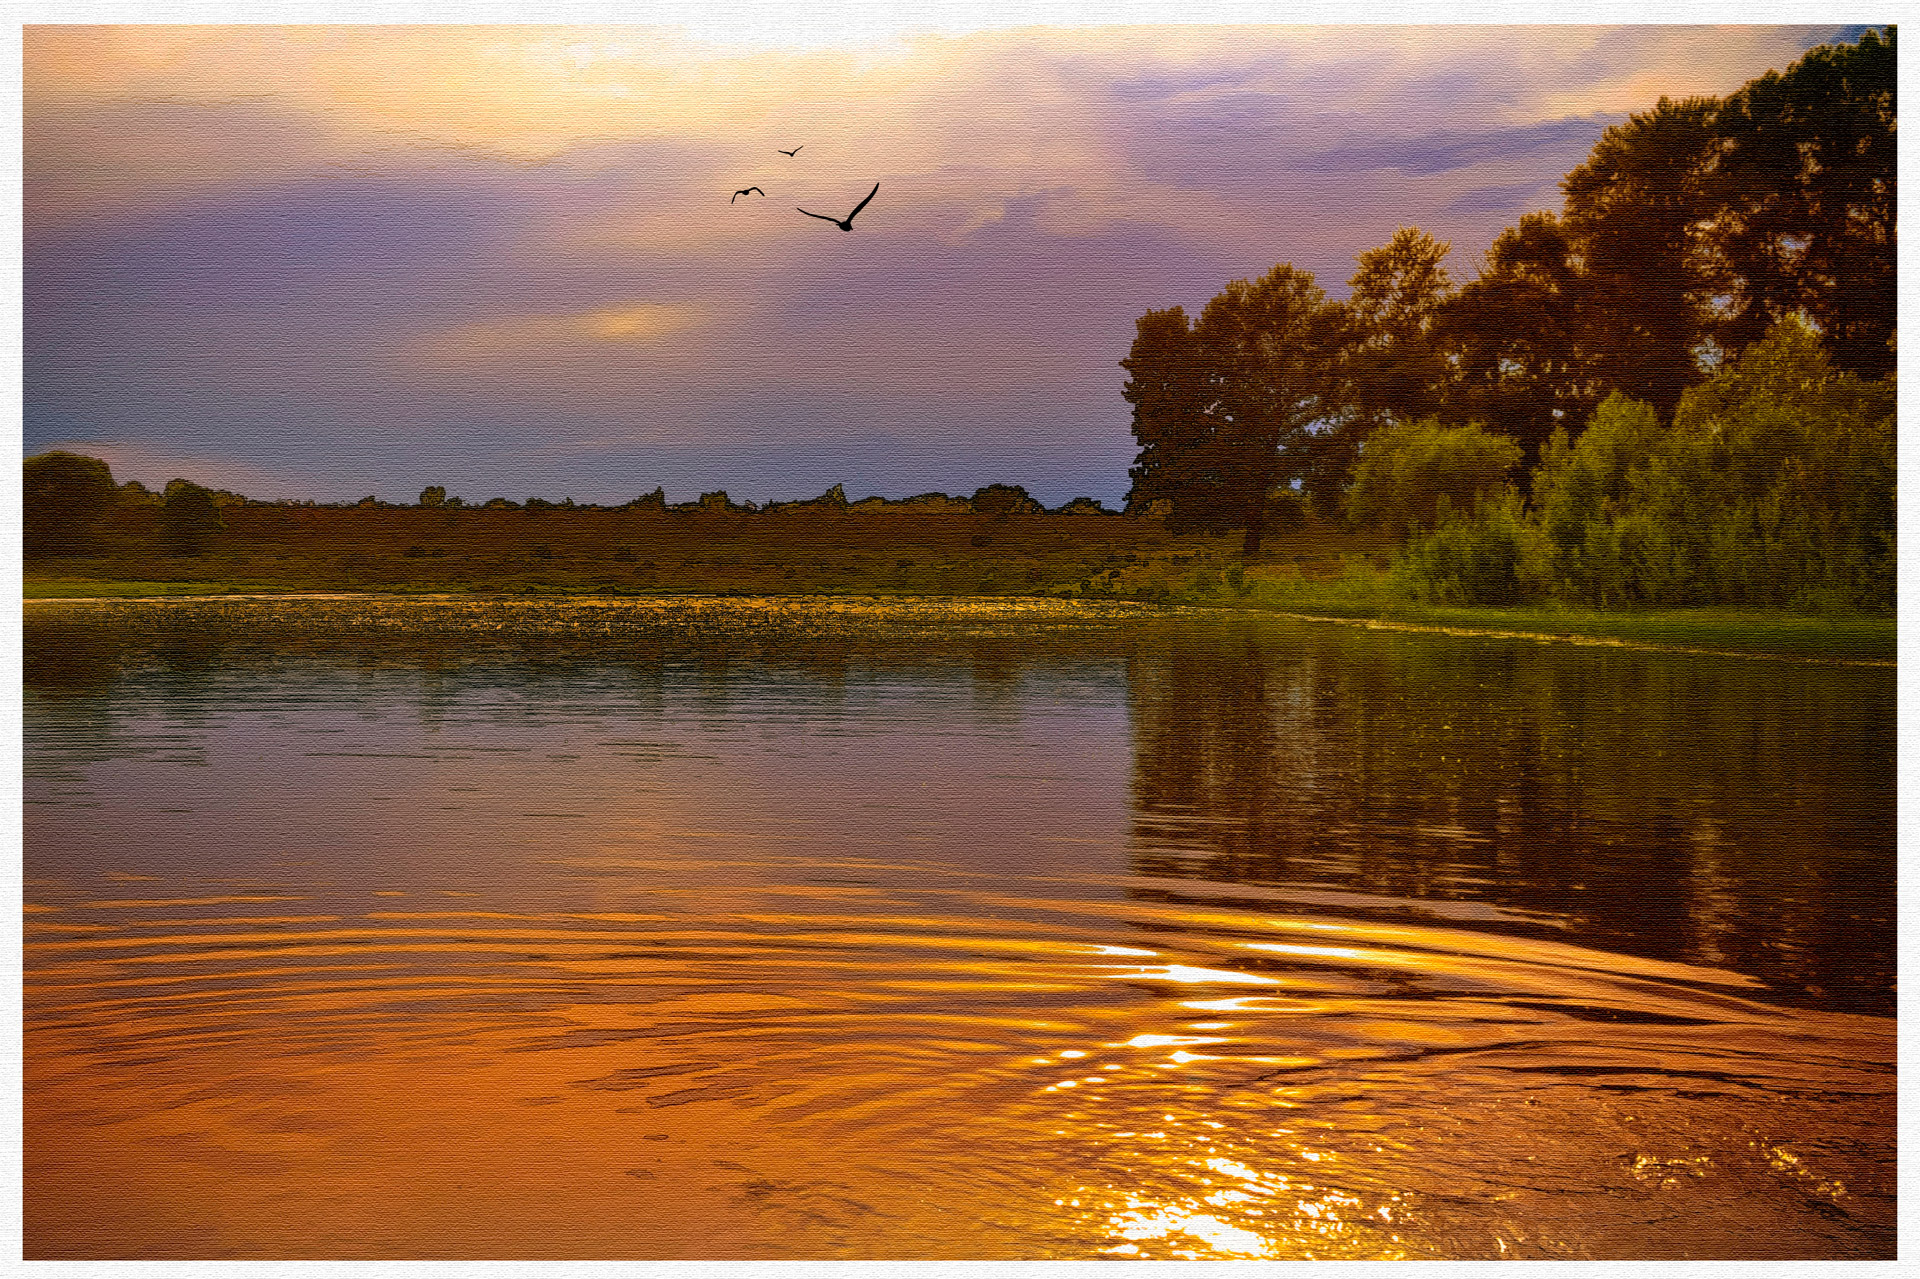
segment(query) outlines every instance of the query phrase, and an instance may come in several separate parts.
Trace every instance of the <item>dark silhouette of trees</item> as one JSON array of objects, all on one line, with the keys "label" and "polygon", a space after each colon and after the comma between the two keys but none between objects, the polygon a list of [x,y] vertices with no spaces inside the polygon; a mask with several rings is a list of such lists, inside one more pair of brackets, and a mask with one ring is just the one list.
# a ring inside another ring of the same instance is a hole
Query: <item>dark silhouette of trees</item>
[{"label": "dark silhouette of trees", "polygon": [[223,521],[212,491],[184,479],[170,480],[165,489],[160,510],[160,525],[164,541],[173,553],[185,555],[198,554],[203,547],[205,536],[223,528]]},{"label": "dark silhouette of trees", "polygon": [[1868,31],[1856,45],[1817,47],[1783,73],[1769,72],[1728,97],[1714,117],[1718,154],[1712,189],[1715,217],[1712,241],[1720,291],[1726,297],[1722,343],[1737,350],[1761,338],[1776,319],[1801,310],[1817,325],[1836,368],[1871,378],[1893,373],[1895,312],[1896,84],[1895,31],[1882,33]]},{"label": "dark silhouette of trees", "polygon": [[1608,128],[1585,162],[1566,175],[1563,223],[1581,271],[1580,296],[1597,376],[1604,385],[1653,404],[1663,416],[1671,414],[1683,390],[1703,376],[1698,353],[1708,334],[1713,280],[1708,269],[1713,215],[1708,187],[1715,150],[1713,99],[1697,98],[1676,103],[1662,97],[1653,111],[1632,115],[1626,123]]},{"label": "dark silhouette of trees", "polygon": [[447,500],[444,486],[434,485],[424,488],[419,497],[419,505],[424,508],[433,509],[443,507]]},{"label": "dark silhouette of trees", "polygon": [[1439,410],[1449,421],[1480,421],[1521,443],[1529,466],[1556,427],[1576,433],[1609,391],[1620,390],[1670,417],[1685,391],[1764,336],[1781,318],[1802,313],[1816,328],[1839,370],[1881,377],[1894,371],[1895,76],[1893,34],[1868,32],[1857,45],[1817,47],[1783,73],[1768,72],[1725,99],[1666,100],[1606,131],[1588,158],[1564,178],[1564,214],[1531,213],[1495,240],[1478,277],[1440,305],[1435,327],[1453,377]]},{"label": "dark silhouette of trees", "polygon": [[1415,227],[1401,227],[1387,244],[1360,254],[1348,304],[1352,328],[1347,374],[1351,402],[1349,413],[1323,425],[1305,486],[1323,511],[1336,511],[1364,438],[1391,422],[1420,420],[1440,412],[1453,369],[1441,341],[1438,322],[1454,291],[1443,261],[1450,247]]},{"label": "dark silhouette of trees", "polygon": [[972,495],[971,506],[975,513],[985,515],[997,521],[1004,521],[1014,514],[1037,514],[1044,510],[1040,503],[1029,495],[1023,486],[996,483],[981,487]]},{"label": "dark silhouette of trees", "polygon": [[1174,506],[1172,521],[1177,532],[1192,527],[1228,526],[1224,513],[1215,519],[1215,503],[1208,501],[1219,485],[1208,482],[1219,466],[1212,454],[1211,382],[1201,347],[1183,308],[1150,311],[1136,321],[1136,337],[1128,357],[1119,363],[1131,375],[1121,394],[1133,407],[1133,431],[1140,448],[1129,475],[1132,482],[1126,505],[1129,511],[1143,509],[1163,499]]},{"label": "dark silhouette of trees", "polygon": [[1478,421],[1520,443],[1530,463],[1558,425],[1584,422],[1600,394],[1585,288],[1570,233],[1552,213],[1533,213],[1495,239],[1478,276],[1451,298],[1437,321],[1454,373],[1444,417],[1457,421]]},{"label": "dark silhouette of trees", "polygon": [[1137,507],[1164,498],[1171,503],[1173,529],[1245,530],[1243,554],[1257,554],[1276,491],[1306,477],[1320,442],[1315,431],[1345,411],[1343,355],[1352,329],[1345,306],[1328,300],[1310,274],[1281,263],[1257,281],[1233,280],[1190,326],[1179,308],[1142,317],[1132,353],[1122,363],[1133,376],[1124,393],[1134,405],[1134,434],[1141,445],[1128,506]]},{"label": "dark silhouette of trees", "polygon": [[90,546],[93,529],[116,501],[117,492],[107,462],[60,450],[27,458],[23,465],[23,551],[32,556],[81,553]]}]

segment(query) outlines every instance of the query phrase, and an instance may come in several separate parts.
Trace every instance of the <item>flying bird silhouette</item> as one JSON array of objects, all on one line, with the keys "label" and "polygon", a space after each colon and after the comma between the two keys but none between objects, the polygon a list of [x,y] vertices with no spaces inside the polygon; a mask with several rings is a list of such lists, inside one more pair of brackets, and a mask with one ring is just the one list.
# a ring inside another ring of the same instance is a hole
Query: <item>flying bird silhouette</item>
[{"label": "flying bird silhouette", "polygon": [[749,187],[736,191],[730,199],[730,203],[734,202],[739,195],[757,192],[764,197],[766,193],[761,189],[756,186]]},{"label": "flying bird silhouette", "polygon": [[871,200],[878,189],[878,182],[863,200],[843,219],[838,219],[797,208],[797,210],[808,216],[835,223],[843,232],[850,232],[852,228],[852,220]]},{"label": "flying bird silhouette", "polygon": [[781,154],[791,157],[797,155],[797,151],[803,148],[804,144],[791,150],[777,149]]}]

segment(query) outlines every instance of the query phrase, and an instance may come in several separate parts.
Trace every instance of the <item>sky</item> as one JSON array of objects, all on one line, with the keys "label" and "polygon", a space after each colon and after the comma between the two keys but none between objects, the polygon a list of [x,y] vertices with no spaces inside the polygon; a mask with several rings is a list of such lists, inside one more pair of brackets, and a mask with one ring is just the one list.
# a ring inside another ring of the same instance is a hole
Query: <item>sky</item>
[{"label": "sky", "polygon": [[[462,497],[622,502],[661,485],[675,502],[715,488],[754,502],[811,497],[839,482],[852,499],[1019,483],[1050,506],[1084,494],[1118,505],[1134,450],[1121,370],[1140,313],[1177,304],[1195,311],[1228,283],[1289,261],[1341,298],[1358,254],[1413,224],[1450,243],[1453,279],[1470,279],[1493,237],[1528,211],[1560,208],[1559,182],[1610,125],[1666,96],[1721,95],[1859,27],[1031,25],[1032,4],[935,6],[910,30],[855,4],[802,24],[799,9],[633,10],[654,26],[28,26],[23,49],[24,451],[84,451],[156,489],[177,475],[262,498],[412,501],[430,483]],[[879,183],[850,234],[796,210],[844,214]]]}]

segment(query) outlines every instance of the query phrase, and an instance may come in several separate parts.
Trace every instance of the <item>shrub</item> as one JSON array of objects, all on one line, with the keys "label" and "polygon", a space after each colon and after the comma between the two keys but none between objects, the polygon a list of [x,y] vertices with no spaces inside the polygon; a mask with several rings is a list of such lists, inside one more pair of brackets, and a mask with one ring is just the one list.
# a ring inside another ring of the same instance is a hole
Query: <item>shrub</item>
[{"label": "shrub", "polygon": [[1522,454],[1515,441],[1490,434],[1476,425],[1445,427],[1432,418],[1393,424],[1376,431],[1363,445],[1346,506],[1349,521],[1358,526],[1380,526],[1397,536],[1408,537],[1418,530],[1438,530],[1450,511],[1471,511],[1481,499],[1501,493]]},{"label": "shrub", "polygon": [[1577,443],[1570,443],[1563,429],[1553,432],[1533,479],[1533,511],[1550,544],[1550,577],[1557,593],[1603,606],[1634,597],[1634,589],[1614,522],[1624,513],[1632,467],[1645,462],[1665,433],[1652,406],[1615,392],[1599,405]]},{"label": "shrub", "polygon": [[1443,508],[1439,526],[1433,533],[1416,536],[1401,551],[1393,570],[1397,582],[1413,597],[1427,602],[1496,605],[1518,604],[1544,595],[1548,584],[1549,545],[1540,530],[1526,519],[1517,493],[1509,487],[1494,496],[1479,499],[1469,515]]},{"label": "shrub", "polygon": [[971,500],[973,511],[1002,522],[1014,514],[1040,513],[1044,508],[1020,485],[990,484],[977,489]]},{"label": "shrub", "polygon": [[[1670,605],[1735,604],[1825,609],[1843,605],[1889,610],[1894,603],[1895,453],[1894,397],[1891,385],[1834,372],[1815,334],[1798,320],[1784,320],[1729,367],[1682,395],[1671,429],[1625,471],[1623,492],[1580,509],[1578,470],[1586,438],[1546,480],[1541,516],[1564,561],[1569,590],[1600,603],[1618,599]],[[1583,519],[1577,553],[1571,528]]]},{"label": "shrub", "polygon": [[202,486],[177,477],[167,484],[161,501],[160,522],[163,540],[174,554],[197,554],[202,547],[204,537],[222,528],[224,523],[212,492]]}]

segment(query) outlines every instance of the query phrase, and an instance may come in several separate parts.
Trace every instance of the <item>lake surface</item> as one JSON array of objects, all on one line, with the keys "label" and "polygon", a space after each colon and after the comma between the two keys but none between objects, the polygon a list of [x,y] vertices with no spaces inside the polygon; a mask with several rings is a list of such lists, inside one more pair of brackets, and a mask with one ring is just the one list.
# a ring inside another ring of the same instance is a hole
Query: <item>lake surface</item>
[{"label": "lake surface", "polygon": [[1893,1257],[1895,1248],[1895,674],[1890,670],[1391,631],[1190,611],[1013,601],[497,601],[337,599],[28,602],[25,637],[25,1245],[28,1258],[1462,1258]]}]

